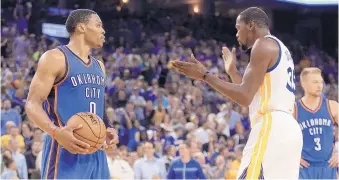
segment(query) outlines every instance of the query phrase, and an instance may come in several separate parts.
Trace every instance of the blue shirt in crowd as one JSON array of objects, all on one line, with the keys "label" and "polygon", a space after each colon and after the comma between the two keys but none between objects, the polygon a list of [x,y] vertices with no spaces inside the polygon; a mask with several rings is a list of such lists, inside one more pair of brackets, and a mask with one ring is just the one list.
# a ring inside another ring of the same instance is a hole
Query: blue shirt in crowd
[{"label": "blue shirt in crowd", "polygon": [[196,160],[192,159],[187,163],[186,164],[182,162],[183,161],[179,158],[177,159],[172,161],[172,163],[169,168],[168,172],[167,179],[206,179],[206,177],[203,172],[201,165]]}]

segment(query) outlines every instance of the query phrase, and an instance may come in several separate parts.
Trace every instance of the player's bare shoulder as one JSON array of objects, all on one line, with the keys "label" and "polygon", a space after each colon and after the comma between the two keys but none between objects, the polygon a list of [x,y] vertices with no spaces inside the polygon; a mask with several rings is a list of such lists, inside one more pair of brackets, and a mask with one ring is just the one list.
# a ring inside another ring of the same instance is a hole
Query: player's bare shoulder
[{"label": "player's bare shoulder", "polygon": [[280,46],[277,41],[270,38],[262,37],[256,40],[252,48],[251,56],[253,52],[254,53],[260,53],[262,57],[263,56],[266,57],[262,59],[268,59],[270,60],[269,67],[272,67],[275,63],[279,56]]},{"label": "player's bare shoulder", "polygon": [[279,44],[274,40],[270,38],[262,37],[256,40],[253,46],[253,49],[256,49],[257,51],[264,52],[264,54],[268,55],[272,55],[279,54]]},{"label": "player's bare shoulder", "polygon": [[42,70],[49,74],[54,74],[57,76],[58,76],[66,71],[66,58],[64,54],[60,49],[57,48],[46,51],[40,58],[38,64],[38,70]]}]

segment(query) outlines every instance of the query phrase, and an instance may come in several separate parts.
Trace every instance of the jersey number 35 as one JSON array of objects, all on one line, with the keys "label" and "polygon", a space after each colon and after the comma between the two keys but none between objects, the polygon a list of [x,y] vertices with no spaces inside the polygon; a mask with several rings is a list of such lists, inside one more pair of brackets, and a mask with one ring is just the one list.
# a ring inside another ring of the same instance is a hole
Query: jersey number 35
[{"label": "jersey number 35", "polygon": [[294,69],[291,68],[293,67],[290,67],[287,69],[288,79],[286,86],[287,89],[294,94],[295,94],[296,90],[294,89],[296,89],[295,84],[295,76]]}]

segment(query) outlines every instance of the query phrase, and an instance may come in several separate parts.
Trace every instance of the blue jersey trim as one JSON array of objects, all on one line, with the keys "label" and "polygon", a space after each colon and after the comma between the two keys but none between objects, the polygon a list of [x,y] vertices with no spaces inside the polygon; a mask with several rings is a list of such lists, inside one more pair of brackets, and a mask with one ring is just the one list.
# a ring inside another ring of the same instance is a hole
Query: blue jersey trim
[{"label": "blue jersey trim", "polygon": [[279,55],[276,62],[272,67],[267,70],[267,72],[271,72],[272,71],[279,65],[281,57],[282,52],[280,44],[277,40],[271,37],[266,37],[271,39],[275,41],[276,41],[277,45],[278,43],[279,51]]},{"label": "blue jersey trim", "polygon": [[90,56],[91,60],[92,58],[95,59],[91,61],[95,61],[97,65],[101,70],[103,72],[104,72],[99,62],[100,61],[95,58]]},{"label": "blue jersey trim", "polygon": [[87,67],[91,67],[89,66],[92,64],[92,60],[89,55],[88,57],[89,61],[87,63],[85,62],[77,55],[71,50],[66,46],[64,46],[67,50],[79,60]]}]

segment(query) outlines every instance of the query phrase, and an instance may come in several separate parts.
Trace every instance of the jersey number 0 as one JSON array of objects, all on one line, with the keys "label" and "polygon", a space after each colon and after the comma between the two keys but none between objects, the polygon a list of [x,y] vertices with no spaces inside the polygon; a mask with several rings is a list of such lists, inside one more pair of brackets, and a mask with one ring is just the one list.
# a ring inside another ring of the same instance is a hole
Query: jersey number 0
[{"label": "jersey number 0", "polygon": [[94,102],[90,102],[89,105],[89,112],[94,113],[92,114],[96,114],[96,103]]}]

